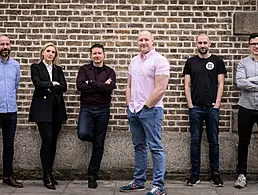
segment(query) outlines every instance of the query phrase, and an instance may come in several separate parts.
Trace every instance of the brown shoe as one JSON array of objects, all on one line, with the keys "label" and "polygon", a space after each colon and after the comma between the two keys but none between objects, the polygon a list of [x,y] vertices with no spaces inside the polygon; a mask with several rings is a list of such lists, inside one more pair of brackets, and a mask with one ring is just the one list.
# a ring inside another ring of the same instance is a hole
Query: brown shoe
[{"label": "brown shoe", "polygon": [[23,184],[17,181],[12,177],[6,177],[8,178],[3,178],[3,184],[4,184],[17,188],[22,188],[23,186]]}]

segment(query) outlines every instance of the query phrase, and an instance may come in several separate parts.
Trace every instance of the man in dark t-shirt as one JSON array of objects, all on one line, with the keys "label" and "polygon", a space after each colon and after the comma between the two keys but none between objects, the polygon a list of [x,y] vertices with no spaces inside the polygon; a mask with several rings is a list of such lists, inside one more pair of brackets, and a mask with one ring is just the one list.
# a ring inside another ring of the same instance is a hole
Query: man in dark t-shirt
[{"label": "man in dark t-shirt", "polygon": [[199,173],[200,175],[200,150],[203,128],[203,121],[205,121],[206,127],[206,131],[209,144],[209,154],[211,178],[215,186],[222,187],[223,183],[219,175],[219,145],[218,141],[219,125],[219,120],[220,116],[219,112],[224,85],[224,80],[226,73],[224,62],[220,57],[209,53],[209,48],[211,44],[209,37],[205,34],[199,34],[196,39],[196,46],[198,50],[198,55],[190,58],[186,61],[183,73],[185,80],[185,93],[189,110],[189,115],[191,139],[191,156],[192,172],[190,177],[187,182],[187,185],[194,186],[200,182]]}]

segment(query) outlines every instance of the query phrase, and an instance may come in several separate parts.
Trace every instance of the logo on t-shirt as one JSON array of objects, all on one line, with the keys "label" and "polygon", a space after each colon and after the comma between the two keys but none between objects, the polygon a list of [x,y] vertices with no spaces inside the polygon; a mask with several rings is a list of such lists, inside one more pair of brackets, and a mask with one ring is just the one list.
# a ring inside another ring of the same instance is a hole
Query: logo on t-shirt
[{"label": "logo on t-shirt", "polygon": [[211,70],[215,67],[214,66],[213,62],[208,62],[206,65],[206,69]]}]

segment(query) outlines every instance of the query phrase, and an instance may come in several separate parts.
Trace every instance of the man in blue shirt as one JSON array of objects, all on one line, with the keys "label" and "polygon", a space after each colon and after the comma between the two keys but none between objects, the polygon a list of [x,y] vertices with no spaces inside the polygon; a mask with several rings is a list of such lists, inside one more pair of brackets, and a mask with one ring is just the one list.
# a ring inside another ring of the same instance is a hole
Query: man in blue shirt
[{"label": "man in blue shirt", "polygon": [[19,188],[24,187],[22,183],[18,182],[12,177],[13,171],[13,164],[14,144],[14,140],[16,128],[17,120],[17,114],[16,93],[18,88],[20,77],[20,67],[19,63],[9,56],[11,51],[10,40],[7,36],[0,35],[0,125],[2,129],[3,145],[3,184],[6,184],[10,186]]}]

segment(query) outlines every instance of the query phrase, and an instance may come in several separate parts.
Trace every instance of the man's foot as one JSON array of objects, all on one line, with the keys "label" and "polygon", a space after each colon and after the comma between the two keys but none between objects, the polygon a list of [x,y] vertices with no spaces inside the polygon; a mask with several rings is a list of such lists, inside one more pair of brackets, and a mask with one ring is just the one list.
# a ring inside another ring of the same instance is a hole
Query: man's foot
[{"label": "man's foot", "polygon": [[1,183],[17,188],[22,188],[23,186],[23,184],[17,181],[12,177],[6,177],[8,178],[3,178],[3,182]]},{"label": "man's foot", "polygon": [[89,176],[88,179],[88,188],[95,188],[93,189],[97,188],[97,182],[95,177],[93,176]]},{"label": "man's foot", "polygon": [[218,173],[213,174],[211,176],[211,180],[212,180],[214,185],[216,186],[214,187],[223,187],[224,185]]},{"label": "man's foot", "polygon": [[239,175],[234,185],[235,188],[244,188],[245,187],[247,183],[246,182],[246,176],[245,178],[244,174],[239,174]]},{"label": "man's foot", "polygon": [[127,192],[140,191],[144,191],[145,189],[145,187],[137,184],[133,181],[132,182],[125,186],[122,186],[120,189],[121,192]]},{"label": "man's foot", "polygon": [[161,188],[157,186],[153,186],[152,190],[147,193],[146,195],[165,195],[165,193],[164,189]]},{"label": "man's foot", "polygon": [[188,180],[187,183],[188,186],[196,186],[196,184],[200,183],[199,175],[192,174]]}]

